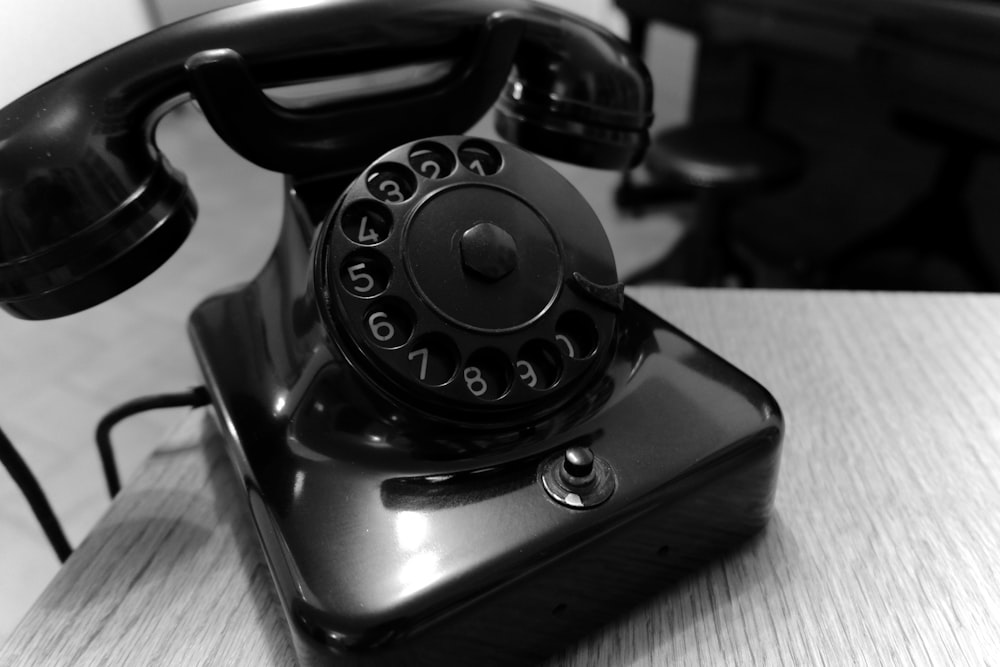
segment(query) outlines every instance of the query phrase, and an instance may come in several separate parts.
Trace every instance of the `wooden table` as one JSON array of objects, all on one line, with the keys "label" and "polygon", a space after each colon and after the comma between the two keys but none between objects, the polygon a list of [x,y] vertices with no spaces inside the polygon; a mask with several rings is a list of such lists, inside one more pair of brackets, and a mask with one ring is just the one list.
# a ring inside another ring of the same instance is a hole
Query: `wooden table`
[{"label": "wooden table", "polygon": [[[685,580],[554,659],[550,665],[877,664],[1000,664],[1000,296],[686,290],[649,289],[634,293],[640,300],[727,357],[774,391],[788,421],[776,513],[768,529],[746,547]],[[211,421],[198,411],[157,452],[59,574],[0,651],[0,664],[84,665],[88,664],[285,665],[293,661],[283,622],[236,482]]]}]

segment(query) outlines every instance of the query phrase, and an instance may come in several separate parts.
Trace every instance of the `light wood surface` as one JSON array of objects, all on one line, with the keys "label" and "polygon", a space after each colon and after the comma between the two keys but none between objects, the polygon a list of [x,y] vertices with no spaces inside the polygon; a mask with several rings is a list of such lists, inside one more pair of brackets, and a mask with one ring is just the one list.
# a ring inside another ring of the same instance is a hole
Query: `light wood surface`
[{"label": "light wood surface", "polygon": [[[1000,297],[976,295],[910,295],[647,289],[633,293],[643,302],[757,378],[776,395],[788,423],[775,515],[766,531],[743,548],[666,591],[552,660],[551,666],[769,664],[1000,664]],[[195,412],[144,467],[0,650],[0,665],[179,664],[286,665],[294,659],[235,479],[210,420]]]}]

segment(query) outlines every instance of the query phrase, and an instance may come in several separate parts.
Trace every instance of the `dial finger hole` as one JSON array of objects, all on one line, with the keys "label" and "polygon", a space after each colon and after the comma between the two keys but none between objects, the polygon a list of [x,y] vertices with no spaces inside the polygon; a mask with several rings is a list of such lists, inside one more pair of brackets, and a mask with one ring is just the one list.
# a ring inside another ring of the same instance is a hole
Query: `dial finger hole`
[{"label": "dial finger hole", "polygon": [[470,140],[462,144],[458,151],[459,159],[467,169],[482,176],[487,176],[495,174],[499,171],[502,165],[502,158],[496,148],[486,142],[474,140]]},{"label": "dial finger hole", "polygon": [[379,301],[365,312],[363,329],[368,338],[377,345],[384,348],[397,348],[405,344],[412,334],[413,326],[413,315],[411,310],[403,301],[393,298],[388,298]]},{"label": "dial finger hole", "polygon": [[451,175],[455,168],[456,161],[452,153],[445,147],[433,142],[421,142],[412,149],[408,157],[410,165],[418,174],[431,179],[441,179]]},{"label": "dial finger hole", "polygon": [[392,216],[384,206],[376,202],[363,200],[350,205],[345,211],[341,220],[341,227],[346,237],[355,243],[362,245],[373,245],[379,243],[388,237],[392,226]]},{"label": "dial finger hole", "polygon": [[358,251],[350,254],[341,262],[340,277],[341,284],[352,294],[359,297],[374,297],[385,291],[392,273],[391,265],[386,258],[375,252]]},{"label": "dial finger hole", "polygon": [[529,387],[536,390],[547,390],[554,386],[560,377],[562,365],[559,349],[552,343],[542,340],[533,340],[528,343],[520,350],[515,366],[519,379]]},{"label": "dial finger hole", "polygon": [[470,356],[462,370],[462,380],[469,394],[482,400],[496,400],[502,397],[509,391],[512,380],[512,371],[511,364],[503,353],[498,350],[490,348],[478,350]]},{"label": "dial finger hole", "polygon": [[584,359],[592,355],[597,347],[599,338],[596,326],[590,317],[579,311],[570,311],[561,315],[556,324],[555,341],[566,356],[573,359]]},{"label": "dial finger hole", "polygon": [[385,202],[392,203],[402,203],[411,197],[415,191],[416,181],[412,172],[407,168],[397,164],[386,163],[377,165],[369,171],[366,182],[369,192],[375,197]]},{"label": "dial finger hole", "polygon": [[458,351],[454,343],[445,334],[433,333],[418,337],[408,349],[407,355],[410,371],[414,377],[422,383],[431,386],[441,386],[447,383],[454,377],[458,367]]}]

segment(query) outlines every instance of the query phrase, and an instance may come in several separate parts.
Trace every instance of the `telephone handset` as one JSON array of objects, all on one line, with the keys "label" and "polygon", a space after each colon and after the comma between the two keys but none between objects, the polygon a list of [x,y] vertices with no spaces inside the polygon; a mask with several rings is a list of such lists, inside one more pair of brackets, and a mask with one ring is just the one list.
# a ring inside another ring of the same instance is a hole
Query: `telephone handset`
[{"label": "telephone handset", "polygon": [[[191,227],[197,208],[181,174],[172,168],[153,143],[153,130],[164,112],[193,95],[224,139],[238,152],[265,168],[297,175],[356,171],[382,152],[404,141],[439,133],[464,132],[486,112],[506,85],[500,108],[504,134],[528,148],[572,162],[616,169],[640,159],[648,140],[646,130],[651,118],[648,76],[631,53],[575,17],[521,0],[431,0],[414,4],[384,0],[329,0],[322,2],[261,2],[231,7],[162,28],[98,56],[34,90],[5,108],[0,118],[0,302],[8,311],[31,320],[62,316],[106,300],[145,277],[176,250]],[[263,88],[395,66],[416,61],[446,61],[451,67],[440,79],[403,90],[300,109],[285,108],[267,98]]]},{"label": "telephone handset", "polygon": [[[283,229],[272,257],[252,281],[204,300],[190,316],[190,333],[232,461],[243,481],[253,518],[299,658],[307,664],[521,664],[547,655],[760,529],[771,514],[782,432],[781,412],[765,389],[625,295],[601,223],[571,183],[525,149],[579,164],[619,170],[637,162],[646,146],[651,97],[648,74],[623,43],[600,28],[566,13],[520,0],[439,0],[417,3],[342,0],[310,3],[255,3],[212,13],[160,30],[95,58],[28,94],[0,113],[0,302],[15,315],[34,318],[62,316],[109,298],[156,268],[183,240],[196,214],[192,196],[151,140],[157,118],[189,90],[217,132],[243,157],[286,174]],[[261,88],[414,62],[445,61],[446,75],[385,92],[289,108],[272,101]],[[461,134],[496,101],[497,129],[512,145]]]}]

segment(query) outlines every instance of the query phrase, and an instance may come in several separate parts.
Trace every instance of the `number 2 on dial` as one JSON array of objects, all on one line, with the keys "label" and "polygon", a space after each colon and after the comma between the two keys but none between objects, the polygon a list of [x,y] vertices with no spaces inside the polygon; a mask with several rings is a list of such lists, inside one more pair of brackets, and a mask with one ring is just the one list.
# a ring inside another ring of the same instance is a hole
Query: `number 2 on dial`
[{"label": "number 2 on dial", "polygon": [[359,293],[364,294],[370,292],[375,285],[375,281],[371,275],[365,271],[367,267],[364,263],[348,266],[347,271],[350,278],[354,283],[354,290]]},{"label": "number 2 on dial", "polygon": [[439,178],[441,171],[441,166],[436,162],[432,160],[426,160],[420,164],[419,171],[425,176],[434,179]]}]

